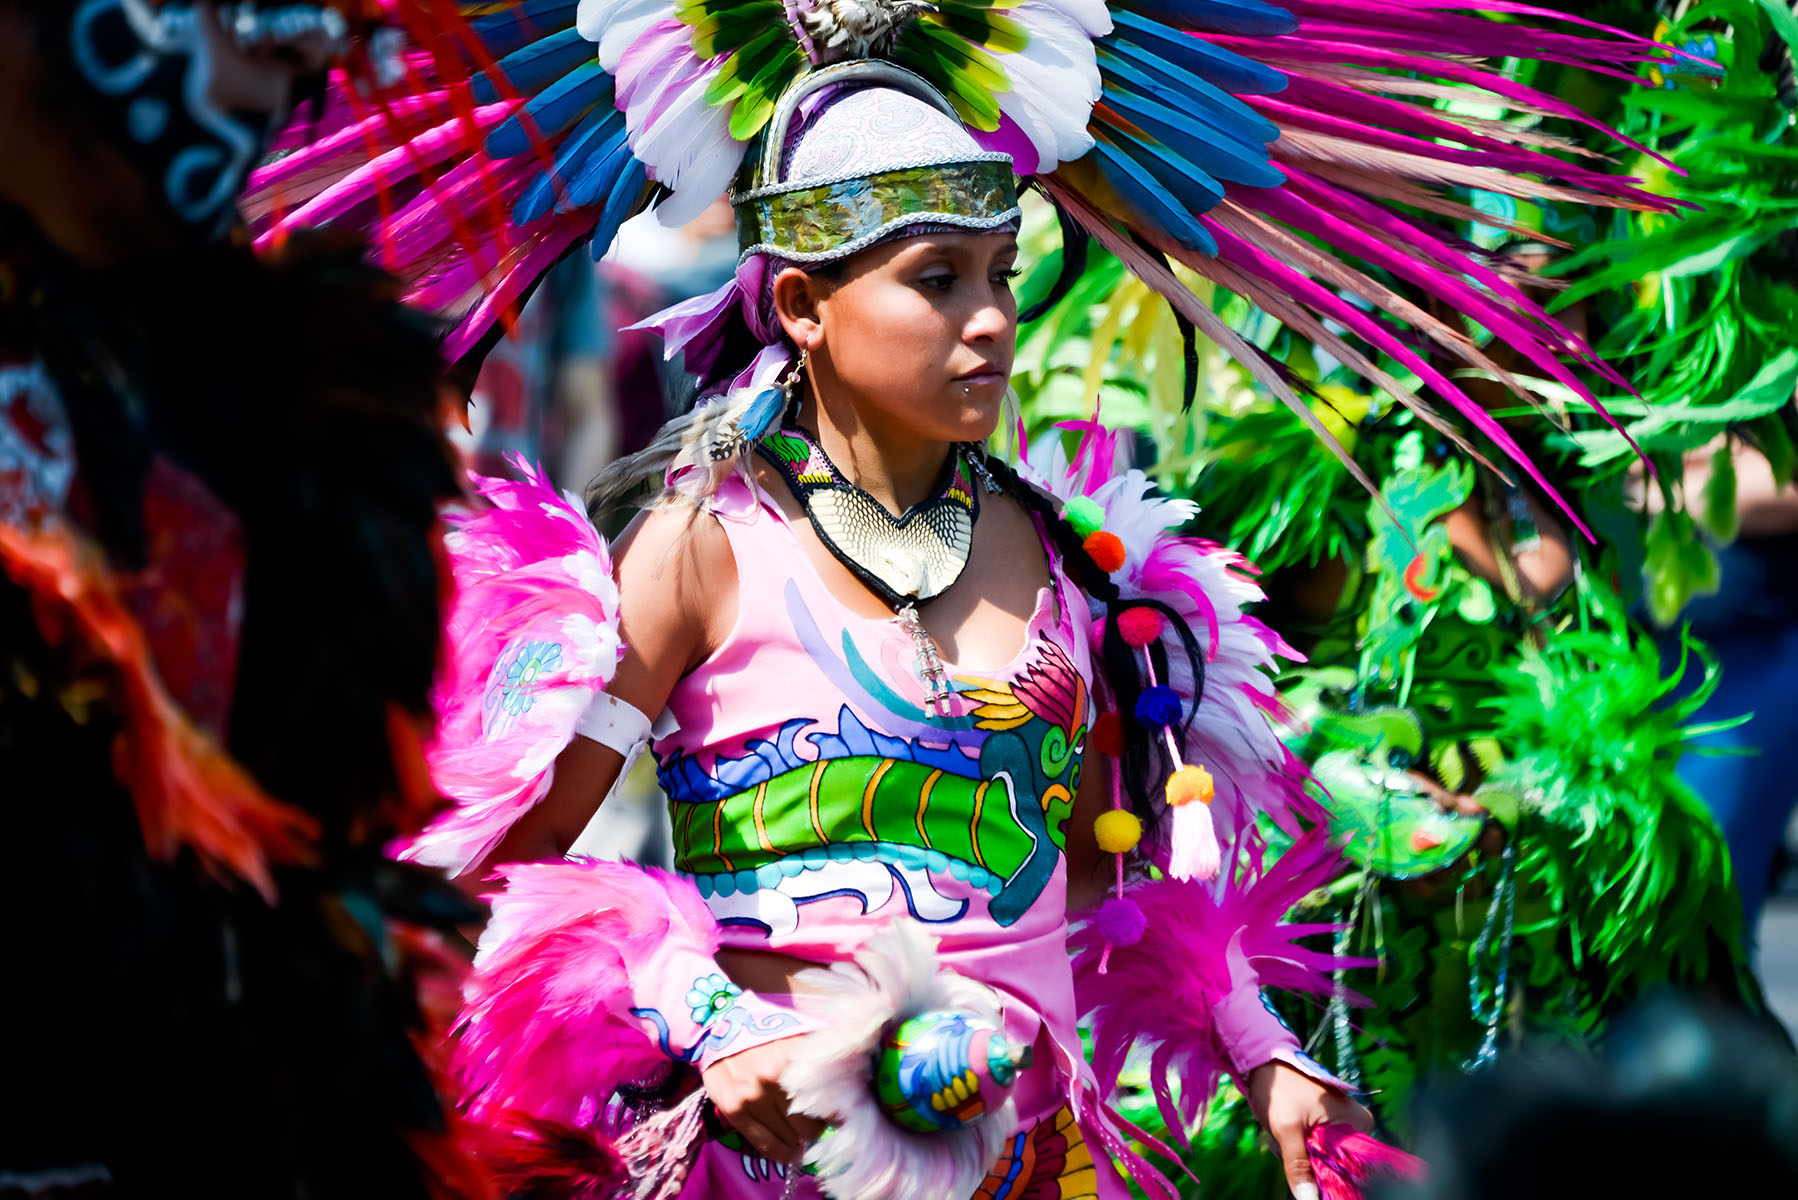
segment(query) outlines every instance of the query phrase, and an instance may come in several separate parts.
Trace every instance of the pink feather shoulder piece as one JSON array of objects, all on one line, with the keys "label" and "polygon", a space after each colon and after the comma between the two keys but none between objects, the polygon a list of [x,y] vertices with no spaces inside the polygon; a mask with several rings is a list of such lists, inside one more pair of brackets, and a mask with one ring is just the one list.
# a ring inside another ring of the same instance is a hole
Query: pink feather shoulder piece
[{"label": "pink feather shoulder piece", "polygon": [[[1184,618],[1203,648],[1203,690],[1183,751],[1186,761],[1204,765],[1214,778],[1216,791],[1211,807],[1220,840],[1226,841],[1265,813],[1290,834],[1299,832],[1298,817],[1312,818],[1319,810],[1304,788],[1310,773],[1278,738],[1269,717],[1281,707],[1270,677],[1279,660],[1304,661],[1275,631],[1243,609],[1265,596],[1252,577],[1255,569],[1233,550],[1176,532],[1199,511],[1190,500],[1163,496],[1142,470],[1127,466],[1118,434],[1093,420],[1059,425],[1082,435],[1071,461],[1057,435],[1038,445],[1020,473],[1065,503],[1086,496],[1103,510],[1103,529],[1119,537],[1125,552],[1125,565],[1112,576],[1125,597],[1159,600]],[[1171,678],[1164,680],[1192,712],[1196,678],[1169,632],[1165,634]]]},{"label": "pink feather shoulder piece", "polygon": [[555,758],[573,737],[577,721],[611,678],[623,651],[618,632],[619,600],[607,547],[576,500],[552,487],[546,476],[519,460],[520,481],[472,476],[488,507],[452,517],[446,545],[455,592],[446,627],[445,656],[433,697],[439,728],[427,755],[434,784],[453,805],[422,832],[394,847],[395,855],[461,873],[487,855],[548,789]]}]

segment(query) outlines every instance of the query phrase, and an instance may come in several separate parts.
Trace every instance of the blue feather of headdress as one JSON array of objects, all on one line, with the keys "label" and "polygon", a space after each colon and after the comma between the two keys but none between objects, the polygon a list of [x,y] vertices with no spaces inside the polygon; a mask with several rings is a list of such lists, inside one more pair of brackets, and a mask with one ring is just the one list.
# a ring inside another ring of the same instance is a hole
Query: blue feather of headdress
[{"label": "blue feather of headdress", "polygon": [[[613,78],[599,67],[597,60],[588,60],[551,85],[527,104],[524,110],[533,120],[540,136],[546,140],[557,138],[572,128],[593,109],[601,105],[611,107],[613,99]],[[490,133],[485,143],[488,155],[495,158],[508,158],[528,152],[532,144],[518,115],[514,114]]]},{"label": "blue feather of headdress", "polygon": [[1165,21],[1181,28],[1201,28],[1220,33],[1244,36],[1275,36],[1294,32],[1298,23],[1288,10],[1256,0],[1129,0],[1126,10]]},{"label": "blue feather of headdress", "polygon": [[523,4],[468,21],[468,25],[489,53],[497,58],[508,55],[533,42],[572,27],[575,23],[580,0],[528,0]]},{"label": "blue feather of headdress", "polygon": [[1209,255],[1218,253],[1215,241],[1190,212],[1155,176],[1122,150],[1102,140],[1097,143],[1093,153],[1107,181],[1146,218],[1156,227],[1185,247]]},{"label": "blue feather of headdress", "polygon": [[1287,79],[1283,73],[1147,18],[1123,11],[1113,11],[1114,31],[1110,36],[1120,41],[1132,42],[1230,92],[1238,94],[1273,94],[1285,89]]},{"label": "blue feather of headdress", "polygon": [[[498,60],[496,67],[517,94],[530,96],[540,92],[585,61],[596,58],[596,47],[584,38],[576,28],[570,28],[532,43]],[[493,103],[500,98],[501,92],[487,71],[471,77],[470,84],[475,101],[481,104]]]},{"label": "blue feather of headdress", "polygon": [[574,176],[596,155],[603,157],[622,136],[622,115],[616,109],[607,107],[594,110],[586,116],[557,152],[552,170],[539,173],[527,186],[514,205],[512,220],[517,225],[528,224],[548,213],[556,201],[558,182],[564,194],[571,189]]},{"label": "blue feather of headdress", "polygon": [[1254,187],[1276,187],[1283,182],[1284,177],[1270,162],[1265,145],[1256,144],[1251,147],[1232,137],[1220,137],[1204,123],[1149,99],[1118,88],[1107,92],[1108,103],[1121,115],[1160,143],[1172,154],[1183,159],[1218,179]]},{"label": "blue feather of headdress", "polygon": [[623,114],[615,111],[616,123],[609,121],[606,126],[608,140],[604,148],[589,155],[586,161],[571,177],[566,197],[557,207],[564,212],[577,207],[586,207],[599,202],[610,190],[619,171],[630,154],[624,127]]},{"label": "blue feather of headdress", "polygon": [[1206,211],[1224,198],[1224,190],[1220,182],[1191,161],[1173,152],[1166,146],[1152,140],[1120,139],[1113,146],[1136,163],[1139,173],[1145,173],[1159,183],[1181,206],[1184,211],[1194,216]]},{"label": "blue feather of headdress", "polygon": [[636,212],[648,181],[646,167],[632,155],[627,159],[601,209],[601,215],[591,236],[591,257],[596,262],[603,257],[615,238],[621,225]]},{"label": "blue feather of headdress", "polygon": [[1113,74],[1151,95],[1175,95],[1194,110],[1192,116],[1208,121],[1221,131],[1241,130],[1245,139],[1266,143],[1278,139],[1279,129],[1269,120],[1232,95],[1141,47],[1117,40],[1114,33],[1099,40],[1094,45],[1103,74]]}]

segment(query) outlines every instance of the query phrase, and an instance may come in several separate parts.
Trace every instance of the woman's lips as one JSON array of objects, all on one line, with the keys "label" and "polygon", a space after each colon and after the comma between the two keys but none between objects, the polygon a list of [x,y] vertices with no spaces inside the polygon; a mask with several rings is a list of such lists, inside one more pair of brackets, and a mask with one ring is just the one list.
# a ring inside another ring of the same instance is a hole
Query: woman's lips
[{"label": "woman's lips", "polygon": [[966,386],[986,386],[996,384],[1002,384],[1008,382],[1008,373],[995,368],[984,368],[979,370],[967,373],[956,377],[956,382]]}]

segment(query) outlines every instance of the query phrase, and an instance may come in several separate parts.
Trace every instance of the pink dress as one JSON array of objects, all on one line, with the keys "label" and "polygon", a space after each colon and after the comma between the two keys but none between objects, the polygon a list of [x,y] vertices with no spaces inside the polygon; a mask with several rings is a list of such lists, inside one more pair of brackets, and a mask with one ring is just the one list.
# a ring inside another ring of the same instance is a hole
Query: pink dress
[{"label": "pink dress", "polygon": [[[978,669],[947,663],[955,692],[947,717],[933,715],[913,661],[914,645],[897,621],[852,613],[831,595],[777,505],[750,481],[733,477],[718,492],[713,507],[735,555],[739,595],[737,623],[710,658],[678,683],[667,704],[680,729],[651,746],[671,809],[677,870],[691,877],[723,930],[723,946],[772,951],[820,963],[846,960],[872,930],[899,916],[926,923],[945,965],[999,993],[1008,1034],[1036,1052],[1015,1088],[1020,1126],[1009,1182],[982,1192],[996,1197],[1124,1194],[1103,1186],[1074,1124],[1065,1115],[1083,1066],[1067,947],[1065,828],[1078,786],[1092,708],[1088,605],[1049,553],[1052,585],[1041,590],[1019,652],[1004,665]],[[781,1186],[763,1162],[725,1140],[709,1150],[689,1195],[756,1195]],[[1052,1189],[1032,1185],[1022,1164],[1042,1157],[1042,1140],[1061,1145],[1067,1169]],[[1087,1132],[1113,1141],[1110,1132],[1082,1119]]]}]

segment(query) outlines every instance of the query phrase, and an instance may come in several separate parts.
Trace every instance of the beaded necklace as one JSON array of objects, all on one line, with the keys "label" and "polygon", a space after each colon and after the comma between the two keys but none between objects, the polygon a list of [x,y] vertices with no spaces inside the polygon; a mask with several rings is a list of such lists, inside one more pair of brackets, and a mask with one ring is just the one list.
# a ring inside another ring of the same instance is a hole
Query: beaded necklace
[{"label": "beaded necklace", "polygon": [[791,423],[757,441],[756,451],[779,471],[804,508],[816,535],[829,552],[893,610],[917,649],[918,676],[930,687],[932,710],[939,716],[948,716],[950,688],[940,652],[921,622],[916,606],[944,593],[960,576],[971,554],[973,529],[979,514],[979,493],[1001,490],[974,446],[957,443],[944,466],[942,477],[932,495],[896,517],[874,497],[848,479],[807,431]]}]

